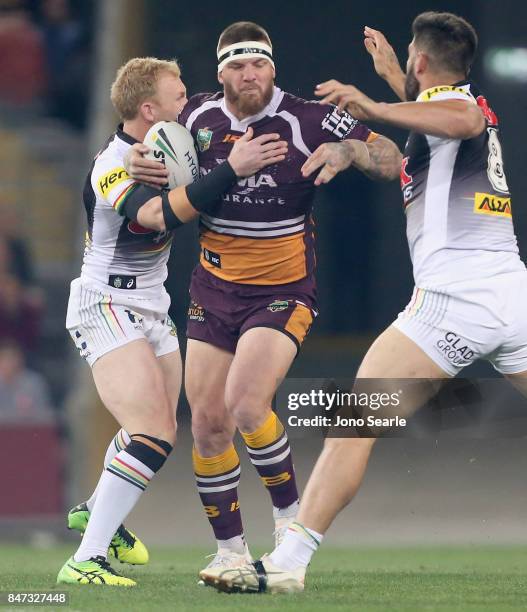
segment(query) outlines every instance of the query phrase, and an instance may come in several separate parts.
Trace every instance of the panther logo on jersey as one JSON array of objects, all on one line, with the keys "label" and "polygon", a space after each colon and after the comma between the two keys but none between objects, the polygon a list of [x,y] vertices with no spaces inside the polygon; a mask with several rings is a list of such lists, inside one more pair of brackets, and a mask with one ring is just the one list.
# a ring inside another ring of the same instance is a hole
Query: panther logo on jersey
[{"label": "panther logo on jersey", "polygon": [[494,126],[492,127],[498,126],[498,119],[495,113],[490,107],[485,97],[480,94],[476,99],[477,104],[481,109],[487,121],[489,126]]},{"label": "panther logo on jersey", "polygon": [[411,198],[412,196],[412,189],[413,177],[408,173],[406,169],[409,161],[409,157],[407,156],[402,159],[400,175],[401,188],[403,192],[403,197],[405,205]]}]

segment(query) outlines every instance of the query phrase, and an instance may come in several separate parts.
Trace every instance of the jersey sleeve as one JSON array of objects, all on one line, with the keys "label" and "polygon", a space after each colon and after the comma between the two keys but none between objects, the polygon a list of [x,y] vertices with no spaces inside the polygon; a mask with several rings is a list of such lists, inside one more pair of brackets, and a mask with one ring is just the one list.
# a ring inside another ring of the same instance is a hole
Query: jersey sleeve
[{"label": "jersey sleeve", "polygon": [[128,198],[140,184],[130,177],[122,164],[122,160],[113,160],[102,157],[96,160],[92,174],[92,187],[96,195],[100,198],[102,202],[113,208],[120,216],[125,216],[125,204]]},{"label": "jersey sleeve", "polygon": [[327,142],[337,142],[348,139],[357,139],[365,142],[369,142],[376,138],[376,134],[346,111],[340,112],[336,106],[329,104],[321,104],[317,102],[306,102],[303,111],[305,116],[302,121],[302,124],[307,126],[305,137],[306,144],[312,152],[320,145]]}]

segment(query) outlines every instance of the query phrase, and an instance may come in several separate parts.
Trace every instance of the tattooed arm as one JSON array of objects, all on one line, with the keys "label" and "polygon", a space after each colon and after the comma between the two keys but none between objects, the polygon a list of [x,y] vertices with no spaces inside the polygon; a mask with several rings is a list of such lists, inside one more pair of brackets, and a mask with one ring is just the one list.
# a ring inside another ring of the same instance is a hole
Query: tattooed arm
[{"label": "tattooed arm", "polygon": [[397,145],[387,138],[379,135],[369,143],[357,140],[351,139],[336,143],[327,143],[320,145],[304,164],[302,168],[303,177],[307,177],[320,168],[321,169],[315,180],[316,186],[329,182],[335,175],[351,166],[355,167],[373,180],[393,180],[399,177],[402,157]]}]

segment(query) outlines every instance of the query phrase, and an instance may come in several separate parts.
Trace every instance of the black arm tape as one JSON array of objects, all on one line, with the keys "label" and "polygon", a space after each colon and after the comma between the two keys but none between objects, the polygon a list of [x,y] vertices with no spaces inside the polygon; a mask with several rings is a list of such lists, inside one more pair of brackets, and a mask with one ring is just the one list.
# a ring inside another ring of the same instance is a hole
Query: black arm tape
[{"label": "black arm tape", "polygon": [[164,189],[161,193],[162,207],[162,212],[166,230],[170,231],[177,228],[184,224],[177,216],[174,212],[170,204],[168,190]]},{"label": "black arm tape", "polygon": [[209,212],[215,207],[220,196],[236,183],[238,178],[229,162],[225,161],[210,172],[195,182],[186,187],[186,195],[192,206],[199,212]]},{"label": "black arm tape", "polygon": [[152,198],[160,195],[160,191],[158,189],[144,185],[138,185],[129,195],[120,212],[121,216],[126,216],[129,220],[137,221],[137,215],[140,208]]}]

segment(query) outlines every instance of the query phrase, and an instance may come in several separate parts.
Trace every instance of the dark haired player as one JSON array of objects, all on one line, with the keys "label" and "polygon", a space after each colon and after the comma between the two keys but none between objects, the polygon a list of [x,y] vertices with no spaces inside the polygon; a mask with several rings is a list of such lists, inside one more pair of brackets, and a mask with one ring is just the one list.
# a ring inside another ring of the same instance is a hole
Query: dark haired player
[{"label": "dark haired player", "polygon": [[[374,60],[376,70],[406,102],[393,104],[376,103],[352,86],[329,81],[317,87],[317,94],[360,118],[411,129],[404,155],[401,178],[408,237],[416,287],[411,301],[394,323],[375,340],[358,370],[356,386],[364,379],[397,379],[437,379],[437,385],[413,383],[412,392],[405,397],[404,413],[411,414],[426,402],[445,379],[452,377],[479,357],[487,360],[527,396],[527,271],[519,256],[511,215],[511,200],[503,168],[497,118],[484,97],[467,78],[478,42],[474,29],[463,19],[452,14],[427,12],[415,18],[405,77],[392,50],[381,33],[366,27],[365,44]],[[303,591],[305,570],[335,516],[352,500],[361,482],[375,438],[328,438],[305,490],[296,521],[290,526],[281,544],[262,560],[233,571],[203,570],[200,575],[206,582],[227,591],[292,592]],[[317,169],[317,161],[306,163],[307,172]]]}]

